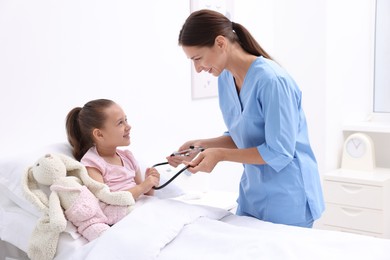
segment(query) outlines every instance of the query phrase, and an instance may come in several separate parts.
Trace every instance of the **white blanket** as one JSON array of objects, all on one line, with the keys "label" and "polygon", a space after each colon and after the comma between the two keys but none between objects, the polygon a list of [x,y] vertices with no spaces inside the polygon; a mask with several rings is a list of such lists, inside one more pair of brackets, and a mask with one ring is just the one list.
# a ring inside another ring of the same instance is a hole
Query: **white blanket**
[{"label": "white blanket", "polygon": [[70,256],[67,254],[57,256],[56,259],[113,259],[153,259],[157,258],[161,250],[179,234],[185,225],[190,225],[196,222],[199,218],[203,217],[218,220],[232,213],[225,210],[203,206],[190,205],[180,201],[165,199],[160,199],[153,197],[144,197],[142,200],[138,201],[135,209],[127,216],[108,230],[100,237],[84,246],[82,250],[77,250]]},{"label": "white blanket", "polygon": [[272,224],[246,217],[240,217],[233,215],[227,211],[211,207],[190,205],[174,200],[162,200],[154,198],[144,198],[128,216],[108,230],[99,238],[75,251],[60,255],[55,259],[135,259],[139,260],[148,259],[178,260],[187,259],[287,259],[344,259],[381,259],[386,260],[390,259],[390,240],[376,238],[339,232],[292,227]]}]

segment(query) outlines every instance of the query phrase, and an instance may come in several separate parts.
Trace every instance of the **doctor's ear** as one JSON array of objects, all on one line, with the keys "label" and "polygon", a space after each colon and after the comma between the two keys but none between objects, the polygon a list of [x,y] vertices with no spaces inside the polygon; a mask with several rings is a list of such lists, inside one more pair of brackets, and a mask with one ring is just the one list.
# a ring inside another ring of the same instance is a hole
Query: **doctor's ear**
[{"label": "doctor's ear", "polygon": [[220,35],[218,35],[215,39],[215,46],[219,47],[220,48],[224,48],[226,46],[226,42],[227,40],[224,36]]}]

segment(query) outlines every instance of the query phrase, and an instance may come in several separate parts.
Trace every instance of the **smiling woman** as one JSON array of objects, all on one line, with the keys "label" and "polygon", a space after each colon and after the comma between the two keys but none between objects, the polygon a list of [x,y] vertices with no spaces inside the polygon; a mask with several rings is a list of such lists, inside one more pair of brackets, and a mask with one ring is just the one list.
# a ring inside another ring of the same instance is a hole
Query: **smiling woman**
[{"label": "smiling woman", "polygon": [[[231,21],[222,14],[211,10],[203,9],[190,14],[184,23],[179,33],[179,44],[187,57],[191,59],[197,72],[204,71],[218,77],[218,91],[220,110],[225,123],[226,130],[223,135],[214,138],[190,140],[181,145],[180,150],[186,149],[190,146],[200,146],[206,149],[195,158],[191,158],[189,172],[211,172],[218,163],[225,161],[243,164],[244,168],[240,184],[236,215],[249,216],[276,223],[307,227],[312,227],[314,220],[318,219],[324,210],[324,206],[319,174],[316,159],[310,145],[306,120],[302,106],[302,94],[300,88],[287,71],[274,61],[242,24]],[[180,155],[166,158],[175,167],[185,160]]]}]

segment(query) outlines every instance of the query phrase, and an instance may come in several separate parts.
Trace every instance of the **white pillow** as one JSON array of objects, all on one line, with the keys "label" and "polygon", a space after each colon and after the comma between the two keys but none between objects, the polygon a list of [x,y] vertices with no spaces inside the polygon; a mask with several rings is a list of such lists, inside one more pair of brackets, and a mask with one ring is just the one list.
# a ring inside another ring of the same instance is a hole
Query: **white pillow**
[{"label": "white pillow", "polygon": [[3,194],[16,204],[23,209],[27,211],[35,216],[39,217],[41,214],[37,208],[30,202],[26,199],[23,193],[22,188],[22,177],[30,166],[31,166],[41,157],[48,153],[61,153],[72,157],[72,151],[71,146],[67,143],[59,143],[50,145],[35,151],[21,153],[20,155],[6,158],[0,158],[0,188]]}]

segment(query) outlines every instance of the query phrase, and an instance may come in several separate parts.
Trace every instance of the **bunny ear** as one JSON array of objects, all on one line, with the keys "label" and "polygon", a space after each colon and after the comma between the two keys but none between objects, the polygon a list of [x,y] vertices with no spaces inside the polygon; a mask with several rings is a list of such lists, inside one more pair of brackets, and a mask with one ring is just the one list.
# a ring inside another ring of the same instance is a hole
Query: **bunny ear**
[{"label": "bunny ear", "polygon": [[48,209],[49,203],[49,201],[47,195],[40,189],[39,185],[33,176],[32,171],[32,167],[29,167],[26,171],[23,177],[22,182],[23,191],[26,198],[41,210],[45,210]]},{"label": "bunny ear", "polygon": [[90,179],[88,172],[85,166],[80,162],[75,159],[63,154],[58,154],[59,158],[61,159],[64,164],[67,171],[67,176],[73,176],[77,178],[84,184],[86,184],[84,179]]},{"label": "bunny ear", "polygon": [[68,171],[79,170],[84,167],[80,162],[75,159],[63,154],[56,154],[62,161],[64,164],[67,170]]}]

